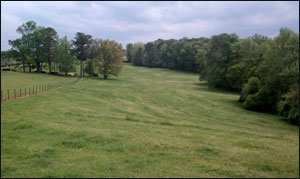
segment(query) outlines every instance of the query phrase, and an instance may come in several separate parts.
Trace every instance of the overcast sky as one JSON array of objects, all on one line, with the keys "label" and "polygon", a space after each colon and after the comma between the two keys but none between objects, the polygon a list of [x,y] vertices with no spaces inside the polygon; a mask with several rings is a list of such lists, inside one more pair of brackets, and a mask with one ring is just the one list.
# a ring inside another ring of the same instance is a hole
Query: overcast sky
[{"label": "overcast sky", "polygon": [[54,2],[15,1],[1,1],[1,50],[5,50],[9,49],[8,40],[13,40],[21,36],[15,31],[19,25],[33,19],[39,26],[52,27],[57,31],[60,37],[67,35],[69,40],[73,39],[76,32],[82,32],[91,35],[95,38],[108,39],[115,40],[124,46],[128,43],[132,42],[146,42],[153,41],[157,39],[180,39],[183,37],[193,38],[204,37],[210,37],[222,33],[235,33],[242,38],[251,36],[256,33],[272,37],[278,35],[280,27],[285,27],[290,28],[299,34],[299,2],[231,2],[214,2],[210,1],[206,2],[141,2],[116,2],[76,1]]}]

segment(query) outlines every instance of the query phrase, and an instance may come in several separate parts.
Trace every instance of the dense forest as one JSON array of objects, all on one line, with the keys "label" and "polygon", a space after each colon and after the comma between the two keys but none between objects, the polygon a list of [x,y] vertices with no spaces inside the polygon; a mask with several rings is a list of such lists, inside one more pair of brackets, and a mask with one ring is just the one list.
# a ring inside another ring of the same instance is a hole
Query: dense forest
[{"label": "dense forest", "polygon": [[276,113],[286,117],[289,122],[295,124],[299,124],[299,35],[291,30],[286,28],[281,28],[278,36],[271,38],[257,34],[251,37],[245,38],[240,38],[235,34],[225,34],[215,35],[210,38],[183,38],[179,40],[172,39],[168,40],[159,39],[153,42],[149,42],[145,44],[141,43],[127,44],[127,60],[134,65],[139,66],[165,68],[199,73],[199,80],[207,80],[208,86],[241,93],[239,101],[242,102],[246,109],[263,112]]}]

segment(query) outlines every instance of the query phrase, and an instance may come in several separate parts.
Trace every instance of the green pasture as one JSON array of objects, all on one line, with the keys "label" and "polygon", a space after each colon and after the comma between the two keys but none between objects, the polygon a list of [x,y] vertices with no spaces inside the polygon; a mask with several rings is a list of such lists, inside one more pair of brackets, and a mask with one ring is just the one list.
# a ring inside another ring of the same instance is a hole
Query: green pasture
[{"label": "green pasture", "polygon": [[59,83],[75,81],[76,79],[77,78],[67,77],[59,77],[47,74],[31,73],[15,72],[9,71],[1,71],[1,89],[3,97],[3,98],[7,98],[8,94],[7,90],[9,90],[10,96],[10,97],[14,95],[14,89],[16,89],[16,95],[19,96],[20,94],[20,87],[21,89],[21,95],[25,95],[25,87],[27,91],[26,95],[29,91],[29,87],[32,91],[34,86],[35,90],[37,86],[38,90],[43,84],[43,86],[51,84],[55,84]]},{"label": "green pasture", "polygon": [[[208,88],[205,82],[199,82],[197,74],[174,71],[166,69],[136,67],[126,64],[119,77],[105,80],[101,77],[97,78],[86,78],[75,84],[58,88],[32,96],[9,101],[1,102],[1,177],[67,177],[71,178],[82,177],[243,177],[299,177],[299,127],[287,123],[279,116],[245,110],[238,101],[239,94]],[[11,88],[63,80],[75,80],[68,78],[8,72],[1,72],[1,88]]]}]

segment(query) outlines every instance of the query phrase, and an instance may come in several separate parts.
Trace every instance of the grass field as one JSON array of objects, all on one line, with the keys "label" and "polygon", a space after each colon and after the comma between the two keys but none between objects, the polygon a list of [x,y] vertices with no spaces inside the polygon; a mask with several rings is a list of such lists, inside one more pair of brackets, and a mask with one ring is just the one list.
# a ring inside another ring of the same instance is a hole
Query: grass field
[{"label": "grass field", "polygon": [[1,177],[295,177],[299,177],[299,127],[287,123],[278,116],[244,110],[238,102],[239,94],[207,88],[205,82],[199,82],[197,74],[187,73],[162,69],[153,69],[126,65],[119,78],[113,78],[106,80],[99,78],[85,79],[73,85],[55,89],[33,96],[1,103]]},{"label": "grass field", "polygon": [[60,82],[69,82],[77,80],[75,79],[77,78],[63,77],[59,77],[46,74],[26,73],[11,72],[1,71],[1,89],[3,93],[3,97],[6,98],[7,96],[7,90],[10,90],[10,95],[11,97],[15,88],[18,96],[19,94],[19,89],[22,88],[21,93],[22,94],[24,94],[25,90],[26,87],[28,91],[29,86],[32,89],[34,85],[34,87],[42,85],[52,84]]}]

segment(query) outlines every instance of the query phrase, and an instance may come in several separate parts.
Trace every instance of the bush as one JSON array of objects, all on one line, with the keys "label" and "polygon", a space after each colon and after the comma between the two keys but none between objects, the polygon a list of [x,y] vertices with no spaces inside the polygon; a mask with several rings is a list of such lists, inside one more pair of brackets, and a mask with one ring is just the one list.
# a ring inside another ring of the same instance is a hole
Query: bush
[{"label": "bush", "polygon": [[280,100],[277,105],[277,110],[279,113],[279,114],[284,116],[287,117],[288,122],[295,124],[299,124],[299,102],[298,104],[299,98],[299,87],[296,83],[295,85],[291,87],[290,91],[284,95],[283,96],[283,100]]},{"label": "bush", "polygon": [[256,77],[251,77],[250,79],[249,77],[248,83],[245,84],[243,89],[242,90],[241,95],[239,99],[240,102],[244,102],[246,100],[247,96],[251,94],[256,94],[254,93],[258,92],[259,86],[260,86],[260,82],[258,78]]},{"label": "bush", "polygon": [[258,91],[258,92],[253,95],[249,95],[247,96],[245,102],[244,100],[244,104],[247,109],[265,112],[276,112],[276,105],[273,104],[276,104],[278,100],[278,96],[276,91],[268,86],[267,85],[263,85]]}]

